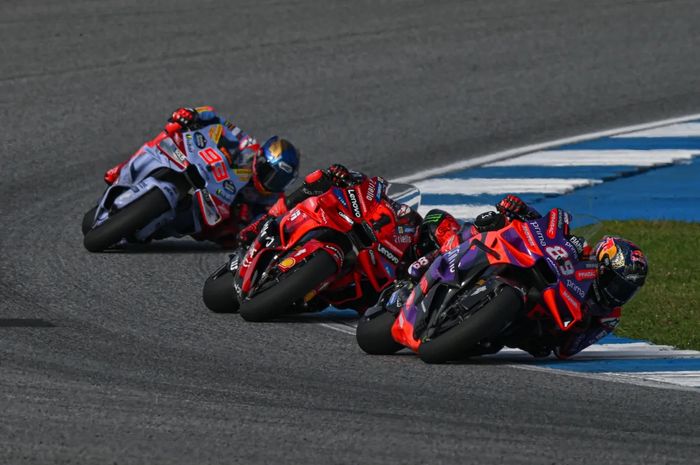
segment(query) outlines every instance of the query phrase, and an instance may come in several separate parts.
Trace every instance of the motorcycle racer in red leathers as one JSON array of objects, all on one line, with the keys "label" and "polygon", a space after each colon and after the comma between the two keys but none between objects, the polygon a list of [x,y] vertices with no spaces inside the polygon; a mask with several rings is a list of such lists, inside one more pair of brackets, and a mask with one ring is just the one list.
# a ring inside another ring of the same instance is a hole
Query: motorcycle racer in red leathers
[{"label": "motorcycle racer in red leathers", "polygon": [[[246,228],[239,234],[239,243],[248,245],[253,243],[265,223],[271,218],[282,216],[299,203],[310,197],[321,195],[335,186],[342,188],[351,187],[364,181],[367,176],[362,173],[350,170],[339,164],[334,164],[327,169],[314,171],[306,176],[303,184],[284,198],[280,198],[270,209],[268,213]],[[397,228],[396,233],[415,244],[419,233],[418,229],[422,222],[421,215],[407,205],[399,203],[388,197],[384,191],[382,195],[396,215]],[[362,312],[376,303],[379,295],[369,283],[362,282],[362,297],[343,304],[343,308],[351,308],[357,311]],[[396,271],[399,278],[406,278],[408,266],[417,258],[415,247],[409,247],[397,266]]]},{"label": "motorcycle racer in red leathers", "polygon": [[[568,231],[570,216],[562,210],[558,210],[558,217],[562,219],[566,235],[571,243],[577,250],[580,260],[591,260],[597,263],[597,275],[586,299],[583,320],[566,332],[537,334],[514,341],[513,346],[524,350],[536,357],[545,357],[553,353],[560,359],[569,358],[611,333],[620,322],[622,306],[629,301],[644,283],[648,269],[646,257],[636,245],[620,237],[604,236],[592,250],[583,237],[573,235]],[[422,244],[436,243],[440,247],[415,261],[409,268],[408,273],[413,281],[419,280],[435,258],[442,253],[457,247],[475,234],[501,229],[516,218],[526,221],[541,218],[540,214],[514,195],[508,195],[496,205],[497,212],[489,211],[478,216],[473,223],[459,224],[453,216],[446,212],[435,209],[427,213],[420,228],[419,239]],[[482,355],[499,351],[501,347],[478,348],[468,355]],[[396,287],[407,296],[413,286],[405,282],[396,282]],[[390,291],[383,295],[378,305],[384,305],[383,301],[391,295]]]},{"label": "motorcycle racer in red leathers", "polygon": [[[229,121],[222,118],[209,106],[194,108],[180,108],[173,112],[164,128],[164,132],[183,150],[183,132],[197,130],[213,125],[219,125],[222,129],[217,144],[233,169],[240,178],[249,180],[247,184],[237,192],[230,207],[231,215],[229,220],[192,236],[198,240],[211,240],[227,247],[237,246],[237,236],[240,231],[266,212],[275,202],[284,197],[283,192],[298,176],[300,152],[287,140],[274,136],[261,145],[253,138]],[[113,167],[105,173],[104,180],[109,185],[114,183],[129,159]],[[142,152],[137,152],[133,157],[139,156]]]}]

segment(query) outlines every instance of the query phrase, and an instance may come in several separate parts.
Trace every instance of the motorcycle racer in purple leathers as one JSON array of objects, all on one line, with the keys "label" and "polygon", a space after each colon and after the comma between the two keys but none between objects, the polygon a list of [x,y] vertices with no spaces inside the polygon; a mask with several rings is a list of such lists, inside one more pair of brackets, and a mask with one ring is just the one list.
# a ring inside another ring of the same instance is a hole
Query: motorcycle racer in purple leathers
[{"label": "motorcycle racer in purple leathers", "polygon": [[[562,210],[556,209],[570,243],[575,247],[581,260],[587,260],[595,263],[595,280],[587,296],[583,310],[584,318],[566,332],[555,332],[532,335],[512,342],[512,346],[526,351],[535,357],[545,357],[553,353],[560,359],[569,358],[611,333],[619,323],[622,308],[644,284],[648,269],[647,261],[642,251],[634,243],[619,237],[605,236],[592,249],[584,239],[569,232],[570,215]],[[405,302],[413,287],[428,269],[435,258],[441,254],[455,248],[476,234],[501,229],[515,219],[526,221],[541,218],[540,214],[516,196],[508,195],[496,205],[497,212],[489,211],[477,216],[473,223],[468,222],[461,225],[447,212],[435,209],[427,213],[420,228],[420,241],[425,244],[435,243],[440,247],[415,261],[408,269],[409,280],[397,281],[393,289],[385,292],[379,300],[378,306],[385,306],[390,299],[401,301]],[[486,347],[477,347],[466,356],[481,355],[498,352],[503,346],[492,346]]]}]

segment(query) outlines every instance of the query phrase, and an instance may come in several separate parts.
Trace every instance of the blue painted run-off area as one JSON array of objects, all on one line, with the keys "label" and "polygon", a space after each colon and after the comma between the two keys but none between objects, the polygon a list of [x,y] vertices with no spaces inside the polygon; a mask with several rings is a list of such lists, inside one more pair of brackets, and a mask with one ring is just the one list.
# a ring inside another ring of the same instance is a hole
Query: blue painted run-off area
[{"label": "blue painted run-off area", "polygon": [[[580,189],[563,196],[548,198],[535,202],[534,206],[541,211],[546,211],[556,206],[576,213],[595,216],[601,219],[614,219],[618,220],[635,219],[664,219],[700,222],[700,158],[696,156],[690,161],[664,167],[653,167],[645,171],[626,171],[621,167],[610,166],[602,168],[612,174],[608,179],[616,174],[620,177],[595,186]],[[700,156],[700,137],[607,137],[556,148],[559,150],[676,150],[680,149],[697,150]],[[563,171],[562,176],[573,174]],[[563,170],[572,170],[565,166]],[[584,167],[588,169],[601,167]]]},{"label": "blue painted run-off area", "polygon": [[562,196],[545,198],[532,204],[541,212],[545,212],[554,207],[559,207],[574,213],[589,215],[604,219],[627,220],[625,219],[674,220],[700,222],[700,157],[695,157],[691,162],[651,169],[640,174],[623,177],[590,187],[580,189]]},{"label": "blue painted run-off area", "polygon": [[648,372],[668,372],[691,371],[700,371],[700,358],[660,358],[638,359],[616,359],[615,358],[602,360],[572,360],[568,361],[550,360],[543,362],[535,362],[536,365],[545,367],[570,371],[594,373],[614,372],[619,373]]}]

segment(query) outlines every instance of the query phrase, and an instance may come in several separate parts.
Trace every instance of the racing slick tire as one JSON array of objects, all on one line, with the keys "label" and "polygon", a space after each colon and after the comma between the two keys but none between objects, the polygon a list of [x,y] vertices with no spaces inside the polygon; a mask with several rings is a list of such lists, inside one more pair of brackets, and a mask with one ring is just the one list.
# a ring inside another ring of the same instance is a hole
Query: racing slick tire
[{"label": "racing slick tire", "polygon": [[496,296],[485,305],[465,319],[461,323],[435,338],[423,342],[418,349],[418,355],[424,362],[433,364],[462,359],[472,347],[476,346],[479,342],[496,334],[509,322],[513,320],[522,307],[523,301],[520,293],[512,287],[506,286],[500,288]]},{"label": "racing slick tire", "polygon": [[361,317],[358,322],[356,333],[356,340],[361,349],[368,354],[375,355],[391,355],[403,348],[403,346],[395,341],[392,336],[391,329],[396,319],[395,315],[387,311],[373,318]]},{"label": "racing slick tire", "polygon": [[98,206],[96,206],[91,209],[85,213],[81,226],[83,237],[90,230],[94,221],[95,216]]},{"label": "racing slick tire", "polygon": [[157,188],[151,190],[142,196],[110,216],[104,223],[86,232],[83,243],[86,249],[91,252],[100,252],[117,243],[122,239],[131,235],[146,226],[154,219],[171,209],[169,202],[161,191]]},{"label": "racing slick tire", "polygon": [[310,291],[314,289],[331,276],[337,272],[337,264],[330,255],[324,251],[318,251],[306,262],[301,264],[290,272],[282,274],[279,282],[255,295],[250,299],[242,302],[240,308],[240,314],[246,321],[255,322],[260,322],[284,315],[292,304],[302,298]]},{"label": "racing slick tire", "polygon": [[234,313],[238,311],[240,304],[236,295],[234,287],[234,274],[227,269],[219,276],[213,275],[207,278],[203,290],[203,300],[206,306],[212,311],[216,313]]}]

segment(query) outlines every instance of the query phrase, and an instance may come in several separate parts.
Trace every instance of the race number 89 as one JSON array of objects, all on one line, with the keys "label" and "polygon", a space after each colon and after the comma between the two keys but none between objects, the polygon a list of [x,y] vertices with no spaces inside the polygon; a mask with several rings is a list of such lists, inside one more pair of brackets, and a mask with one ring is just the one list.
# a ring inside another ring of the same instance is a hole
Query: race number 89
[{"label": "race number 89", "polygon": [[545,251],[558,265],[560,271],[562,275],[569,276],[574,274],[574,268],[573,264],[569,258],[568,252],[564,248],[560,246],[549,246],[551,247],[546,247]]}]

